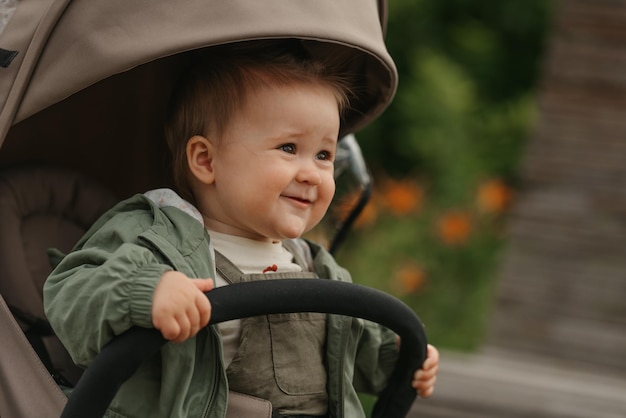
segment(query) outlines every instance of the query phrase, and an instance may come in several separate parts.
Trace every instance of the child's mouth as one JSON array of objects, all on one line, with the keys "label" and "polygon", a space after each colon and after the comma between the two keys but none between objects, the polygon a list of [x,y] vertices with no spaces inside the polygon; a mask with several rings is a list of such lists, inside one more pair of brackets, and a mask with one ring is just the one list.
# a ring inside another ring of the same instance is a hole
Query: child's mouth
[{"label": "child's mouth", "polygon": [[308,205],[312,203],[312,201],[307,199],[295,196],[284,196],[287,198],[292,201],[296,202],[300,204]]}]

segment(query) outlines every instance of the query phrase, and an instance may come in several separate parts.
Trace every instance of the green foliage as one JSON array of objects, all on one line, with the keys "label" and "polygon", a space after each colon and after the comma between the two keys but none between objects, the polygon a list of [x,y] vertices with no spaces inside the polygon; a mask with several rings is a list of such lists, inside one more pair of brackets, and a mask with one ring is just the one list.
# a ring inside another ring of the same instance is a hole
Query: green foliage
[{"label": "green foliage", "polygon": [[[490,309],[494,286],[493,279],[494,268],[501,248],[501,223],[499,219],[487,216],[476,220],[474,227],[478,233],[472,233],[467,242],[459,245],[449,245],[439,239],[434,226],[439,215],[439,208],[423,208],[417,215],[400,219],[390,216],[380,217],[375,227],[356,231],[339,254],[340,263],[348,267],[356,281],[397,295],[416,311],[426,326],[429,339],[438,346],[466,350],[472,350],[480,344],[484,336],[486,319]],[[398,268],[409,260],[415,261],[425,273],[424,282],[416,291],[406,291],[398,286],[396,278]]]},{"label": "green foliage", "polygon": [[[388,46],[398,68],[400,83],[396,98],[384,115],[357,136],[379,186],[381,178],[412,179],[421,185],[425,196],[421,205],[410,213],[399,216],[384,210],[385,201],[377,201],[379,215],[376,224],[353,231],[350,239],[339,252],[337,259],[352,272],[355,281],[396,293],[412,306],[426,324],[429,337],[437,346],[471,350],[482,342],[490,309],[499,256],[504,245],[505,214],[494,210],[485,212],[477,203],[477,194],[486,180],[499,179],[509,187],[515,187],[526,140],[531,134],[535,117],[535,92],[541,69],[542,53],[550,25],[552,1],[547,0],[389,0]],[[457,242],[446,241],[437,228],[450,210],[467,214],[470,231]],[[424,283],[410,291],[397,288],[397,270],[410,259],[424,271]]]},{"label": "green foliage", "polygon": [[520,147],[527,135],[531,116],[532,98],[541,66],[541,54],[549,25],[551,1],[545,0],[503,0],[496,2],[485,0],[391,0],[389,6],[388,47],[397,65],[400,81],[397,97],[385,114],[359,135],[366,156],[375,156],[374,166],[396,176],[410,172],[426,175],[440,183],[442,176],[450,176],[447,160],[461,158],[459,171],[474,173],[482,170],[483,161],[494,157],[494,141],[498,151],[497,157],[503,161],[496,169],[504,175],[514,178]]}]

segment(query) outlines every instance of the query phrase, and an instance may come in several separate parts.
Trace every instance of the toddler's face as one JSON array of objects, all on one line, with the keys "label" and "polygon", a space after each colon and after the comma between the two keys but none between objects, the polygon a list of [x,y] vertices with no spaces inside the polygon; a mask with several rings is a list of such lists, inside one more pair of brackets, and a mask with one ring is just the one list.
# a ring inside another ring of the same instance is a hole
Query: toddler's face
[{"label": "toddler's face", "polygon": [[252,94],[244,107],[233,119],[223,138],[218,141],[213,161],[214,176],[213,195],[207,202],[209,211],[205,217],[206,227],[217,231],[264,241],[298,237],[316,225],[323,217],[331,202],[335,189],[333,168],[340,122],[337,100],[331,89],[324,86],[297,85],[291,86],[265,88]]}]

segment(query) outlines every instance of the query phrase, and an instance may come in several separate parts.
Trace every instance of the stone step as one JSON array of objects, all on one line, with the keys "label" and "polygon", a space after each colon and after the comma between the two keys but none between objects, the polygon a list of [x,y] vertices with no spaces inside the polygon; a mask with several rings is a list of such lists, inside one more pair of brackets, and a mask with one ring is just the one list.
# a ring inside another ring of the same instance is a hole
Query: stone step
[{"label": "stone step", "polygon": [[545,418],[626,418],[626,375],[602,371],[575,363],[519,353],[491,347],[487,347],[477,354],[468,354],[452,352],[442,352],[439,375],[434,396],[428,399],[416,401],[406,418],[469,418],[522,417]]}]

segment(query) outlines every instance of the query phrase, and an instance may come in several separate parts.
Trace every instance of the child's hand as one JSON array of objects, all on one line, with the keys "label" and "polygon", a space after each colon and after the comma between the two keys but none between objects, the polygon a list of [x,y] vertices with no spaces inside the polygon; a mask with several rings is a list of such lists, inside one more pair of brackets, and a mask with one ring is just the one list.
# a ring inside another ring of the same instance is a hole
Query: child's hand
[{"label": "child's hand", "polygon": [[427,357],[423,364],[421,369],[417,370],[414,375],[412,383],[412,387],[416,389],[420,398],[427,398],[431,396],[434,390],[434,386],[439,367],[439,352],[435,347],[429,344],[427,348]]},{"label": "child's hand", "polygon": [[191,279],[182,273],[175,271],[168,271],[163,274],[154,292],[152,304],[152,321],[155,328],[161,331],[164,338],[173,342],[182,342],[196,335],[199,330],[208,324],[211,314],[211,304],[203,293],[213,288],[213,281],[209,279]]}]

